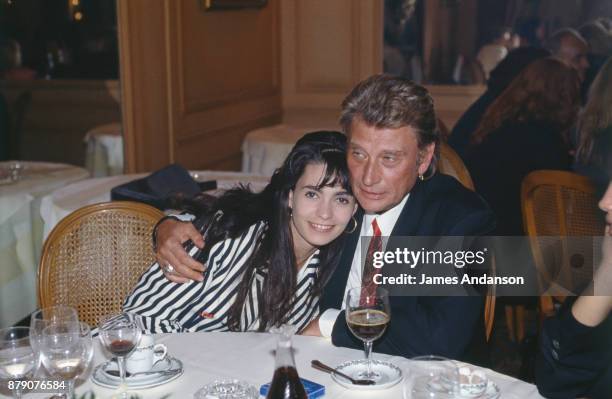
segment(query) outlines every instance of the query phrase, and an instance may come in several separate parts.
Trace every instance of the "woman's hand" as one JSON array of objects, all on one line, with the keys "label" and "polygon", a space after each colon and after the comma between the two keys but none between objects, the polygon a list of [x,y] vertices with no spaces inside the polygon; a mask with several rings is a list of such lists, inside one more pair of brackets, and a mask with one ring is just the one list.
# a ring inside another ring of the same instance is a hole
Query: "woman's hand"
[{"label": "woman's hand", "polygon": [[190,280],[203,281],[203,272],[206,267],[189,256],[183,247],[183,243],[188,240],[192,240],[197,247],[203,248],[204,244],[204,240],[192,223],[188,222],[183,222],[169,217],[157,226],[156,235],[157,240],[156,255],[157,261],[168,280],[179,283],[189,282]]}]

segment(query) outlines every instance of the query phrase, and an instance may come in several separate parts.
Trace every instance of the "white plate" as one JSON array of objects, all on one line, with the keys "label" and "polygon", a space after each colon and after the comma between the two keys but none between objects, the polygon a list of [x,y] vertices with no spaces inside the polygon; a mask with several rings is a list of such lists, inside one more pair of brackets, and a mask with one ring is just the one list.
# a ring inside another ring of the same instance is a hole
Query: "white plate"
[{"label": "white plate", "polygon": [[[179,377],[183,374],[183,366],[181,361],[175,358],[168,356],[163,360],[155,364],[151,371],[159,371],[160,374],[137,375],[137,376],[126,378],[126,385],[131,388],[149,388],[164,384],[173,380]],[[111,388],[117,388],[120,383],[120,378],[106,372],[106,370],[118,370],[116,362],[110,361],[101,364],[96,367],[91,378],[94,383],[101,386]],[[163,373],[172,370],[177,370],[176,373]]]},{"label": "white plate", "polygon": [[[391,363],[383,361],[372,360],[372,370],[382,376],[372,385],[356,385],[342,377],[332,373],[332,379],[339,384],[348,389],[365,390],[380,390],[389,388],[397,384],[402,380],[403,376],[401,369]],[[336,367],[336,370],[356,379],[359,373],[367,370],[367,364],[365,359],[348,361]]]}]

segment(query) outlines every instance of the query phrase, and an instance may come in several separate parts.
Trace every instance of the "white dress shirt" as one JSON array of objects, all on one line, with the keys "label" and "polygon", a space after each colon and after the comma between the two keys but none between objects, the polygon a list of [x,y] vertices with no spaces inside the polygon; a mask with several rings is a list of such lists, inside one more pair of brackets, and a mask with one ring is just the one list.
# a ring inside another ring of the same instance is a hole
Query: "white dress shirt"
[{"label": "white dress shirt", "polygon": [[[343,298],[341,309],[335,309],[331,308],[322,313],[319,319],[319,328],[323,337],[331,337],[334,325],[338,316],[345,305],[346,297],[348,292],[351,288],[360,287],[362,280],[362,273],[363,263],[361,259],[361,246],[362,238],[358,240],[353,258],[350,271]],[[369,236],[373,236],[372,222],[375,218],[381,231],[382,237],[386,237],[390,236],[409,196],[409,192],[398,205],[381,214],[364,214],[360,233],[360,237]],[[383,246],[385,241],[383,238]]]}]

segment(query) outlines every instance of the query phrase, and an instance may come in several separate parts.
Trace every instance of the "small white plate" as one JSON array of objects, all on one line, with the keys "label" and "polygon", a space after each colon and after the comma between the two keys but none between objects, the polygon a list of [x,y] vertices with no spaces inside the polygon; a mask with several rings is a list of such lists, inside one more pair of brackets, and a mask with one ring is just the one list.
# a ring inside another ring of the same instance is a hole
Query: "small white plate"
[{"label": "small white plate", "polygon": [[[175,358],[168,356],[163,360],[154,365],[152,371],[159,371],[159,374],[138,375],[133,377],[126,378],[126,385],[131,388],[149,388],[164,384],[173,380],[179,377],[183,374],[183,366],[181,361]],[[120,383],[120,378],[114,375],[107,373],[106,370],[119,370],[115,361],[110,361],[100,364],[95,368],[91,378],[94,383],[101,386],[111,388],[117,388]],[[166,373],[172,370],[178,370],[174,373]]]},{"label": "small white plate", "polygon": [[[332,379],[339,384],[348,389],[363,390],[380,390],[389,388],[397,384],[402,380],[403,376],[401,369],[389,362],[375,360],[371,360],[372,366],[372,371],[379,374],[380,378],[375,381],[375,384],[369,385],[356,385],[342,377],[332,373]],[[356,379],[358,374],[367,370],[367,362],[363,359],[359,360],[348,361],[337,366],[336,370]]]}]

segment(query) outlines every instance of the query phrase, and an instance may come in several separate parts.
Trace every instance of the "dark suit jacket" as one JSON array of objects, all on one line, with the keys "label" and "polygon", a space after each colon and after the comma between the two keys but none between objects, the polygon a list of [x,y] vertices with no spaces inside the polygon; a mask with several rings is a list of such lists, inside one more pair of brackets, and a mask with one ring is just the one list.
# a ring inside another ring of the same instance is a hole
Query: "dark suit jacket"
[{"label": "dark suit jacket", "polygon": [[[474,360],[465,354],[472,343],[484,343],[483,298],[478,296],[464,297],[421,297],[391,296],[390,301],[392,318],[385,335],[374,343],[374,351],[409,357],[421,355],[434,354],[457,359]],[[475,193],[465,188],[454,178],[437,173],[430,180],[416,182],[393,230],[392,236],[442,236],[483,235],[493,230],[495,223],[494,216],[484,201]],[[348,237],[338,266],[327,285],[320,301],[321,311],[331,308],[340,309],[361,227],[360,223],[354,232]],[[364,345],[354,337],[348,329],[343,311],[335,322],[332,337],[333,345],[360,348]],[[363,211],[360,210],[356,220],[362,221]]]}]

